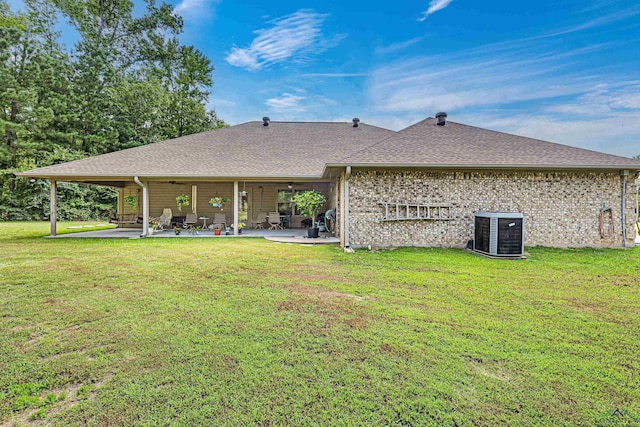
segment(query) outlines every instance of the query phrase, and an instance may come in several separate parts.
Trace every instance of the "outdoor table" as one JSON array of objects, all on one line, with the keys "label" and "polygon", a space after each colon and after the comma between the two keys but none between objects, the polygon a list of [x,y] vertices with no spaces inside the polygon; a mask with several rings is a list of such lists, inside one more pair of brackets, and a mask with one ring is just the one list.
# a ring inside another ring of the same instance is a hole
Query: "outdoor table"
[{"label": "outdoor table", "polygon": [[210,218],[207,216],[203,216],[198,218],[203,221],[203,225],[202,228],[203,230],[207,228],[206,221]]}]

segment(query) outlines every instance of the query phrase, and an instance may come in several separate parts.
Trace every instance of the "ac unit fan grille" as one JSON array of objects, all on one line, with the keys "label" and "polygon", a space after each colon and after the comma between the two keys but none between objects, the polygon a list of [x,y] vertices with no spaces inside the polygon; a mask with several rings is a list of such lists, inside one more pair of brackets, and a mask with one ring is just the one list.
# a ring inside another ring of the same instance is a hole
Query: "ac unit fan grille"
[{"label": "ac unit fan grille", "polygon": [[523,243],[522,238],[523,234],[522,231],[523,219],[516,219],[500,218],[498,221],[498,242],[497,253],[504,255],[517,255],[522,253],[522,245]]},{"label": "ac unit fan grille", "polygon": [[489,253],[490,233],[490,218],[476,217],[475,224],[475,248],[480,251]]}]

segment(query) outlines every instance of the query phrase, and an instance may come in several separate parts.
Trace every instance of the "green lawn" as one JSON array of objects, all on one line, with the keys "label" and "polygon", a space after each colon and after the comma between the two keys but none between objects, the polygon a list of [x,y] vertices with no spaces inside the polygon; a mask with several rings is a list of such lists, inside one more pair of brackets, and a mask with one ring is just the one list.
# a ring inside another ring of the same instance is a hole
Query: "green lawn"
[{"label": "green lawn", "polygon": [[526,261],[493,260],[460,250],[414,249],[346,254],[334,246],[307,247],[270,243],[260,239],[43,239],[49,224],[0,222],[0,424],[106,425],[221,425],[236,426],[331,425],[565,426],[640,425],[631,418],[640,416],[640,250],[564,250],[532,248]]}]

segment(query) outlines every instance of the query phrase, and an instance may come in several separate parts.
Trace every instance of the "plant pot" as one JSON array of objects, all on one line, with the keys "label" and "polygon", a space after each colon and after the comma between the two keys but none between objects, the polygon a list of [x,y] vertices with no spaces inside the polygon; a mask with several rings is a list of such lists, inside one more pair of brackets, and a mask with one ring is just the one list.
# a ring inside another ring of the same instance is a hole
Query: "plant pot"
[{"label": "plant pot", "polygon": [[181,230],[175,230],[175,235],[180,235],[181,234]]},{"label": "plant pot", "polygon": [[212,205],[214,208],[218,208],[219,207],[219,203],[212,203]]},{"label": "plant pot", "polygon": [[313,227],[315,228],[309,228],[308,231],[308,238],[318,238],[319,234],[319,228],[317,227]]},{"label": "plant pot", "polygon": [[221,235],[221,230],[219,229],[215,229],[214,232],[215,235],[217,236]]},{"label": "plant pot", "polygon": [[242,229],[238,229],[238,234],[242,234]]}]

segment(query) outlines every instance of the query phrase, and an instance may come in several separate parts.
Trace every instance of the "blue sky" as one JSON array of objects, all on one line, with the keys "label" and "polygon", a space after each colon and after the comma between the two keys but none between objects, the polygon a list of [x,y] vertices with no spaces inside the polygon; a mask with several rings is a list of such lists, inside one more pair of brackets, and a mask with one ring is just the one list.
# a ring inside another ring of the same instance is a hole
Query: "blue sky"
[{"label": "blue sky", "polygon": [[210,104],[231,125],[268,116],[273,120],[326,121],[348,121],[358,116],[363,122],[398,130],[439,111],[447,111],[449,120],[627,156],[640,154],[640,5],[637,1],[593,0],[520,1],[410,0],[392,2],[369,0],[308,2],[205,0],[170,0],[185,20],[184,43],[193,44],[210,58],[216,69]]}]

